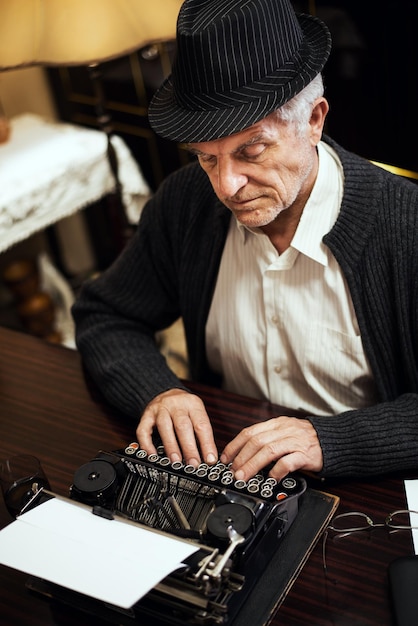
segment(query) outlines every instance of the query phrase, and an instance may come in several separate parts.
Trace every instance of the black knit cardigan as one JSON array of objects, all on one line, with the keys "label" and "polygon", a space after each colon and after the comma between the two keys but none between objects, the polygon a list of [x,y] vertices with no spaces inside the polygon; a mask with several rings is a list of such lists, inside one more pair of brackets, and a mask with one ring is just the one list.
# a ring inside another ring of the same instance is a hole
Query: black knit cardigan
[{"label": "black knit cardigan", "polygon": [[[78,347],[86,367],[111,405],[138,421],[144,408],[155,395],[173,387],[186,388],[168,368],[155,343],[154,334],[183,316],[192,379],[212,385],[221,383],[207,365],[205,350],[205,326],[230,219],[230,212],[217,199],[205,174],[197,164],[191,164],[168,177],[144,210],[136,233],[116,262],[96,280],[86,283],[73,309]],[[347,280],[356,312],[365,351],[370,363],[379,395],[379,403],[364,409],[348,411],[334,416],[308,416],[318,434],[324,457],[323,476],[346,476],[371,475],[418,467],[418,186],[390,173],[343,149],[328,138],[323,137],[339,154],[344,169],[344,192],[339,217],[324,241],[338,261]]]}]

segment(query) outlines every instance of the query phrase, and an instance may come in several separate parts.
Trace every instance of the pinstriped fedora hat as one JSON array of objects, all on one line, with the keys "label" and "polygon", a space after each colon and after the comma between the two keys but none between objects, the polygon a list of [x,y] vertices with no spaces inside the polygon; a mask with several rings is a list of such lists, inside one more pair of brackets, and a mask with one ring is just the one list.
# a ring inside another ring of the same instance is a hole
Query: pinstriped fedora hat
[{"label": "pinstriped fedora hat", "polygon": [[149,122],[159,136],[179,142],[197,142],[210,141],[236,133],[254,124],[284,104],[304,88],[323,68],[331,50],[331,38],[327,27],[318,19],[309,15],[296,15],[289,0],[185,0],[180,10],[177,22],[177,50],[171,74],[156,92],[149,106]]}]

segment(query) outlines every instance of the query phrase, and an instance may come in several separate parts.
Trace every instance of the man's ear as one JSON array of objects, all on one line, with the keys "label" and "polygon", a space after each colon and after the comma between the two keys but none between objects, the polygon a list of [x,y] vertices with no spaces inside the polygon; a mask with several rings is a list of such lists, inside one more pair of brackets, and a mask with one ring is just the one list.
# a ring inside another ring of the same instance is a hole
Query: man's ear
[{"label": "man's ear", "polygon": [[312,145],[315,146],[319,143],[320,139],[321,139],[326,117],[329,109],[328,101],[323,97],[319,97],[314,103],[312,110],[311,117],[309,122],[310,128],[310,137]]}]

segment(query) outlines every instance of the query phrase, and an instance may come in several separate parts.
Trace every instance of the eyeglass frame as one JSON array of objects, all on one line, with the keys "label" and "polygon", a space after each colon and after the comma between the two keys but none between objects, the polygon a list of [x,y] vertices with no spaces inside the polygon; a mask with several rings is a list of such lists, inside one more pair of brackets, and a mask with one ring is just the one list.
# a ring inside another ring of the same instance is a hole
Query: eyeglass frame
[{"label": "eyeglass frame", "polygon": [[[414,514],[418,515],[418,511],[409,509],[399,509],[389,513],[386,517],[383,523],[375,523],[373,519],[366,513],[358,511],[351,511],[335,515],[325,529],[323,536],[322,550],[323,566],[325,573],[327,572],[326,557],[326,542],[328,537],[329,531],[333,531],[338,535],[346,535],[362,531],[367,531],[376,528],[385,528],[390,531],[401,530],[418,530],[418,525],[392,524],[392,520],[396,515],[403,514]],[[367,525],[361,526],[342,528],[336,528],[333,523],[337,520],[356,515],[362,517],[365,519]]]}]

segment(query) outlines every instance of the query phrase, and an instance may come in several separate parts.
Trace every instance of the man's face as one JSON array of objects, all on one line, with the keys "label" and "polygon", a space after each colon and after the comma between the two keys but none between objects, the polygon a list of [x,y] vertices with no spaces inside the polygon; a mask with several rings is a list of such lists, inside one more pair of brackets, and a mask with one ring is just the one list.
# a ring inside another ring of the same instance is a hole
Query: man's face
[{"label": "man's face", "polygon": [[306,129],[297,133],[294,125],[281,122],[276,115],[272,114],[249,128],[231,136],[213,141],[188,144],[189,149],[198,157],[200,165],[207,174],[217,196],[222,203],[227,206],[241,223],[249,227],[262,227],[271,223],[285,210],[293,206],[305,203],[315,180],[317,159],[315,146],[320,137],[320,132],[312,133],[312,123],[306,123]]}]

